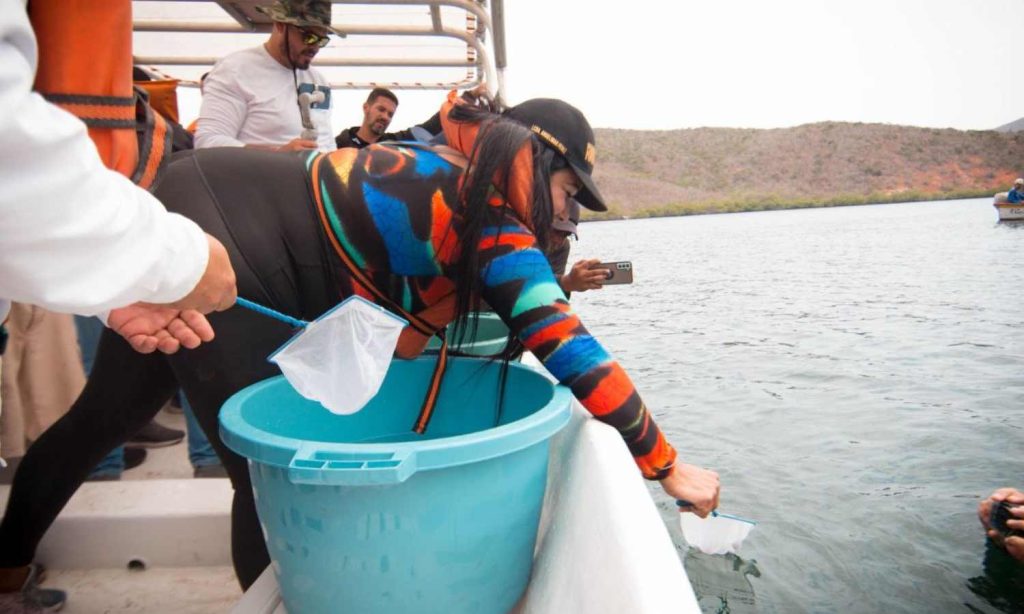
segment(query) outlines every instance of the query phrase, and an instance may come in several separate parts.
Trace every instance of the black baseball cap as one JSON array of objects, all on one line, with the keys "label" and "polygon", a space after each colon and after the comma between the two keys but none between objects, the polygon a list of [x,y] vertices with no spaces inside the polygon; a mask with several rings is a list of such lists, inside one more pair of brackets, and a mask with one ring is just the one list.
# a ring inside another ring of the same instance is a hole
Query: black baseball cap
[{"label": "black baseball cap", "polygon": [[566,159],[582,184],[581,188],[575,197],[580,204],[594,211],[607,211],[607,207],[591,176],[596,156],[594,132],[581,111],[565,102],[557,99],[538,98],[526,101],[507,110],[505,115],[525,125],[538,137],[540,141],[560,154]]}]

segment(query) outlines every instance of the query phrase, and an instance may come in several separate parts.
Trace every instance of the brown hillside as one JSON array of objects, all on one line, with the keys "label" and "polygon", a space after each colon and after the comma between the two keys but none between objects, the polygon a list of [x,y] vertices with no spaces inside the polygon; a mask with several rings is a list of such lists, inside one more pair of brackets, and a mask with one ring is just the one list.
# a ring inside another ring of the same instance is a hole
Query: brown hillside
[{"label": "brown hillside", "polygon": [[936,199],[980,195],[1008,189],[1014,178],[1024,173],[1024,133],[919,128],[892,125],[826,122],[772,130],[708,128],[667,131],[596,130],[599,153],[595,178],[610,205],[609,217],[678,214]]}]

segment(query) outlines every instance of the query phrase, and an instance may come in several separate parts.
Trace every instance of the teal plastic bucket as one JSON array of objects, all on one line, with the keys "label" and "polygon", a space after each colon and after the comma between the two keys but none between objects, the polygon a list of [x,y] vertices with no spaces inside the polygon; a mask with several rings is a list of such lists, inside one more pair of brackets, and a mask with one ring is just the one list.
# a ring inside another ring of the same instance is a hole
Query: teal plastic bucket
[{"label": "teal plastic bucket", "polygon": [[436,357],[425,357],[411,361],[394,360],[379,394],[361,411],[347,416],[332,414],[315,402],[303,398],[280,376],[246,388],[229,399],[220,413],[221,435],[228,447],[248,459],[259,516],[286,608],[295,614],[376,613],[504,613],[514,606],[528,582],[546,481],[549,439],[570,421],[570,392],[531,368],[510,363],[500,419],[497,410],[500,363],[457,357],[450,361],[433,418],[424,436],[412,432]]},{"label": "teal plastic bucket", "polygon": [[[467,330],[466,336],[461,343],[455,344],[456,339],[453,334],[453,325],[449,325],[447,332],[451,349],[467,355],[482,357],[493,356],[503,351],[508,341],[509,329],[496,313],[490,312],[481,312],[478,317],[476,335],[470,336],[471,329]],[[427,352],[436,352],[440,347],[440,340],[436,337],[432,337],[425,348]]]}]

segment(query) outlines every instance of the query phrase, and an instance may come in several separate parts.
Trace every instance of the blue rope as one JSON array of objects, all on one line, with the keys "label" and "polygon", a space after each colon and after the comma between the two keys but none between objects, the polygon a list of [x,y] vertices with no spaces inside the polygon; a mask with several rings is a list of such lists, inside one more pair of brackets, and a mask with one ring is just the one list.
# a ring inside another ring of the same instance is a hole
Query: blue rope
[{"label": "blue rope", "polygon": [[305,328],[309,323],[292,317],[238,296],[236,304],[250,310],[273,318],[297,328]]}]

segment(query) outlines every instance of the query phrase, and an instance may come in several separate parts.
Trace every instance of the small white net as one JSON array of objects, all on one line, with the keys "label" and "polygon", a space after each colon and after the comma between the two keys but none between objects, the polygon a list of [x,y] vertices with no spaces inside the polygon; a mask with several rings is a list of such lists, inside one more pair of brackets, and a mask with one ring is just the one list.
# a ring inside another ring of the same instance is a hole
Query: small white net
[{"label": "small white net", "polygon": [[740,546],[755,525],[752,521],[724,515],[710,515],[703,519],[693,513],[685,512],[680,514],[680,523],[684,537],[689,545],[707,554],[722,554],[738,552]]},{"label": "small white net", "polygon": [[388,371],[400,333],[406,323],[403,319],[359,297],[351,297],[307,325],[305,329],[270,356],[270,360],[278,365],[289,382],[303,397],[320,402],[328,410],[337,414],[350,414],[359,411],[376,395]]}]

